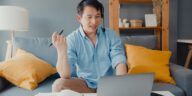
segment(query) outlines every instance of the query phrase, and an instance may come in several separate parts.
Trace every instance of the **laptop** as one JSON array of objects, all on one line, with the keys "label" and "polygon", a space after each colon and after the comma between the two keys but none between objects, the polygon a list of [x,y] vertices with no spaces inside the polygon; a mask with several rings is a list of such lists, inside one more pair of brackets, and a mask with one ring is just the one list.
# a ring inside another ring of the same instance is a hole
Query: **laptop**
[{"label": "laptop", "polygon": [[97,90],[97,96],[151,96],[152,89],[154,78],[154,74],[152,73],[146,73],[144,74],[130,74],[119,76],[115,76],[103,77],[99,80]]}]

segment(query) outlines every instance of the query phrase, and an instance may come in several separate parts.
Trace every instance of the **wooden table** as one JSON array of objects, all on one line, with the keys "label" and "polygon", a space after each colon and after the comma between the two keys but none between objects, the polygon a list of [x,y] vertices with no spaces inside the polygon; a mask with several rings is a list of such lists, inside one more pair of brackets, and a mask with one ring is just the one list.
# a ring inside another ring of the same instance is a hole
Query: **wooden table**
[{"label": "wooden table", "polygon": [[192,39],[178,39],[177,42],[180,43],[184,43],[188,44],[188,46],[189,50],[188,55],[186,59],[184,67],[187,68],[188,68],[192,57]]}]

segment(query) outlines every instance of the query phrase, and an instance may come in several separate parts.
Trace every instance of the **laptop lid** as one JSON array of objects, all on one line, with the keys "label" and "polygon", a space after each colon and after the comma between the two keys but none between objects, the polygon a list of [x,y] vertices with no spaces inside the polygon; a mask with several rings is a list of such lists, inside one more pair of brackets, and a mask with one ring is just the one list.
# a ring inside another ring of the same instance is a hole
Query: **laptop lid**
[{"label": "laptop lid", "polygon": [[152,73],[147,73],[143,74],[131,74],[119,76],[115,76],[103,77],[99,80],[98,85],[97,92],[98,96],[150,96],[152,89],[154,77],[154,74]]}]

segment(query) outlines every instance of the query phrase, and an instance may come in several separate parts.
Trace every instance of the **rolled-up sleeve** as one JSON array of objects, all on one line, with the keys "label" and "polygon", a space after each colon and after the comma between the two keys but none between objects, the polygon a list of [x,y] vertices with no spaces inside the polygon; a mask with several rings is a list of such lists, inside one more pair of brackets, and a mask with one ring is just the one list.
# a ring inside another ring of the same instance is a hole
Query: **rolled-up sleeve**
[{"label": "rolled-up sleeve", "polygon": [[75,47],[76,48],[74,43],[76,42],[73,42],[72,38],[69,36],[67,38],[67,45],[68,51],[67,49],[68,58],[68,62],[70,66],[70,72],[72,77],[76,76],[76,70],[75,65],[77,62],[77,55],[75,51]]},{"label": "rolled-up sleeve", "polygon": [[120,38],[118,37],[114,31],[112,31],[112,33],[111,31],[109,35],[110,35],[109,39],[110,37],[110,57],[112,62],[112,66],[114,70],[115,69],[117,65],[121,63],[122,64],[126,64],[126,60],[124,48]]}]

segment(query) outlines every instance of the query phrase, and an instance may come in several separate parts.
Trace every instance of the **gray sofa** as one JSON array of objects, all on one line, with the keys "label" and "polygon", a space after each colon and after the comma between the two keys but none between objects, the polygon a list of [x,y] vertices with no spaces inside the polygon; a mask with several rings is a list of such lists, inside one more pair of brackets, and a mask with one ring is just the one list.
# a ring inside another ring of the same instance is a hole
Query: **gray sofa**
[{"label": "gray sofa", "polygon": [[[170,67],[171,73],[173,77],[176,81],[176,86],[170,84],[162,83],[154,83],[153,90],[154,91],[168,91],[172,92],[175,96],[192,96],[192,70],[186,69],[184,67],[174,64],[170,64]],[[50,39],[46,38],[16,38],[16,44],[15,48],[21,48],[32,53],[42,59],[48,62],[54,66],[55,66],[57,55],[56,56],[56,51],[54,47],[48,47],[50,43]],[[33,96],[40,92],[51,92],[51,86],[54,80],[60,77],[58,74],[55,74],[49,77],[41,83],[39,85],[35,90],[31,91],[26,90],[21,88],[16,87],[7,81],[2,78],[0,78],[0,96]],[[122,37],[122,41],[125,43],[129,43],[137,45],[141,45],[146,47],[154,49],[156,40],[154,36],[130,36],[128,37]],[[75,71],[73,75],[74,77],[75,75]]]}]

